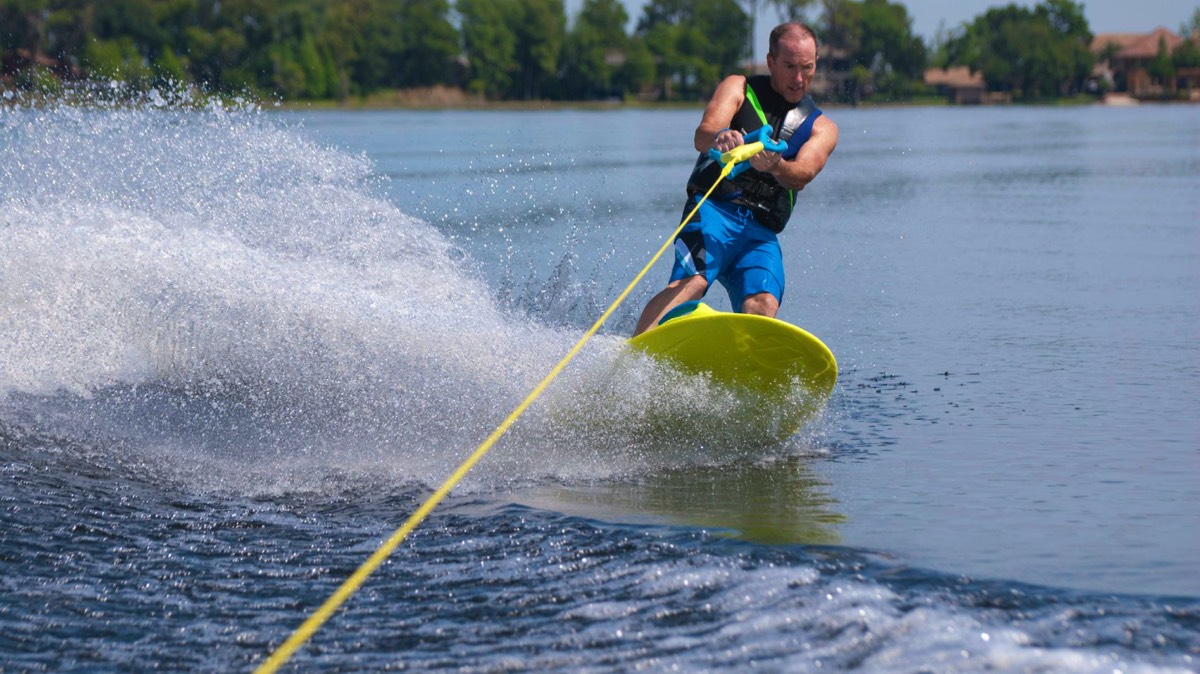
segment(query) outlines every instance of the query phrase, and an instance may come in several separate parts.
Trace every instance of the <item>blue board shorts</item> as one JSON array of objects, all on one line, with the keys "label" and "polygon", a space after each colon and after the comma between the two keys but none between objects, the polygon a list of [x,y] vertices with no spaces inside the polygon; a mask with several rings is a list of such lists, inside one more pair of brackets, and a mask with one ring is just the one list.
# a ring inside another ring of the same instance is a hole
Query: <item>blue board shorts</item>
[{"label": "blue board shorts", "polygon": [[[703,275],[711,288],[714,281],[719,281],[728,292],[732,309],[740,313],[745,297],[767,291],[782,303],[785,281],[781,250],[775,233],[757,222],[749,209],[734,203],[709,200],[702,205],[693,220],[686,225],[674,242],[675,260],[670,282],[697,275]],[[695,207],[693,200],[686,208],[685,214]]]}]

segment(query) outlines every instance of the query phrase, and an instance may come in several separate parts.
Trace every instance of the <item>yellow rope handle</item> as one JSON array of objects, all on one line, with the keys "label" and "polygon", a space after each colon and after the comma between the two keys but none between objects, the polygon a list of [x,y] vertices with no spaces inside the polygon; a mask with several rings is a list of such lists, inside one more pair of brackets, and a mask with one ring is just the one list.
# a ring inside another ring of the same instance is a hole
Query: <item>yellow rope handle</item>
[{"label": "yellow rope handle", "polygon": [[721,165],[738,164],[747,160],[764,149],[764,145],[760,140],[755,142],[741,145],[739,145],[721,155]]},{"label": "yellow rope handle", "polygon": [[[731,171],[737,163],[730,161],[724,165],[719,177],[649,261],[598,319],[550,372],[453,473],[370,557],[255,670],[255,674],[273,674],[291,657],[366,580],[468,473],[574,358],[654,265],[719,184]],[[763,149],[760,142],[757,149]]]}]

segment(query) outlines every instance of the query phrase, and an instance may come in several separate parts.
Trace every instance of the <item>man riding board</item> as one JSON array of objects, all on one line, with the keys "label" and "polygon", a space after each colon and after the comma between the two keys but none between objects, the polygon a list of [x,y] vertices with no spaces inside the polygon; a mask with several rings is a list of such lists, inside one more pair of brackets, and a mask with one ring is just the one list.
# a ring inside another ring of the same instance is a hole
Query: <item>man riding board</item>
[{"label": "man riding board", "polygon": [[684,215],[691,211],[720,175],[720,166],[706,154],[710,147],[724,153],[744,143],[744,135],[768,123],[774,131],[774,139],[788,144],[782,153],[763,151],[750,158],[750,169],[722,182],[675,240],[675,263],[669,284],[646,304],[634,334],[640,334],[657,324],[667,312],[681,303],[702,298],[714,280],[723,283],[735,311],[774,317],[782,300],[785,280],[780,249],[776,235],[784,229],[794,206],[796,194],[822,170],[838,141],[838,127],[816,107],[808,93],[816,69],[818,46],[814,32],[802,23],[791,22],[778,25],[771,33],[767,59],[768,75],[747,77],[733,74],[722,81],[707,105],[694,135],[694,147],[701,153],[689,181]]}]

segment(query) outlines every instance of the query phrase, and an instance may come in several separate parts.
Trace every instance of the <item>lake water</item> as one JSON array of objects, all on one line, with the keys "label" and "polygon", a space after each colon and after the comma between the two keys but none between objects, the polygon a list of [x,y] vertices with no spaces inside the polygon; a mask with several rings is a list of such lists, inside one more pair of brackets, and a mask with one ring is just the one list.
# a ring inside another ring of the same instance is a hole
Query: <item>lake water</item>
[{"label": "lake water", "polygon": [[[1021,672],[1197,672],[1200,644],[1200,178],[1200,115],[1191,107],[829,109],[842,141],[781,237],[789,278],[780,317],[819,335],[839,358],[841,380],[822,418],[783,444],[749,443],[724,392],[649,362],[619,360],[642,303],[666,281],[670,260],[660,260],[594,340],[444,503],[293,659],[294,671],[455,670]],[[677,223],[698,111],[331,111],[187,110],[158,100],[136,108],[0,107],[0,671],[247,671],[260,662],[434,490],[560,359],[657,250]]]}]

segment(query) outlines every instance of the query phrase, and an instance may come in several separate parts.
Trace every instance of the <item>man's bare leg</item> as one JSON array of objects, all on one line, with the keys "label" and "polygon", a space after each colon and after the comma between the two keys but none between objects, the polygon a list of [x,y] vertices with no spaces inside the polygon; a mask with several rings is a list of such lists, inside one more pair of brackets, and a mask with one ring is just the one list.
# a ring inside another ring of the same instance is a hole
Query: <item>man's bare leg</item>
[{"label": "man's bare leg", "polygon": [[671,282],[648,302],[641,315],[634,333],[635,336],[644,332],[657,324],[665,314],[675,307],[687,301],[699,299],[704,296],[708,284],[703,275],[695,275],[677,281]]}]

